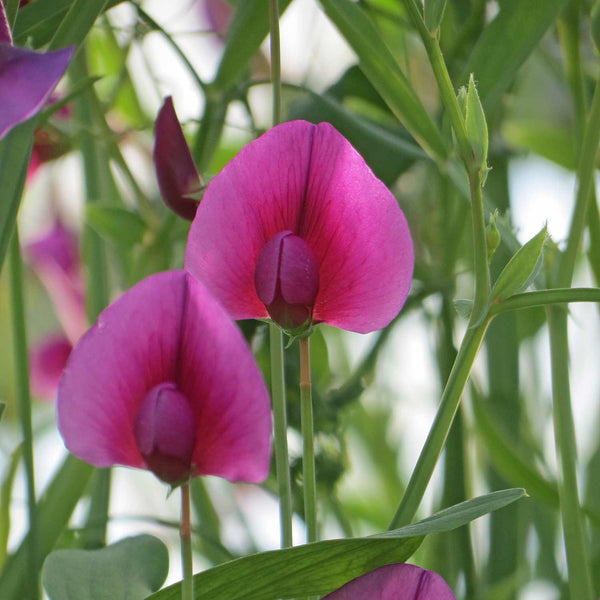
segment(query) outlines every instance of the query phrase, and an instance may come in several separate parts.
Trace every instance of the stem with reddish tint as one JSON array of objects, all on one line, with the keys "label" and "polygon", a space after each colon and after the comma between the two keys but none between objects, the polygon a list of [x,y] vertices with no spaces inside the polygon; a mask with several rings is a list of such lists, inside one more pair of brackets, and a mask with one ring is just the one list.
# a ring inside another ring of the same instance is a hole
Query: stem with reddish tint
[{"label": "stem with reddish tint", "polygon": [[307,529],[307,539],[309,543],[317,541],[318,537],[317,531],[316,498],[316,482],[314,448],[313,409],[312,404],[310,366],[310,357],[309,338],[303,338],[299,340],[300,352],[300,387],[301,409],[301,425],[303,441],[303,475],[304,497],[304,512]]},{"label": "stem with reddish tint", "polygon": [[193,569],[193,561],[191,537],[191,517],[190,488],[189,483],[181,486],[181,498],[182,502],[181,511],[180,540],[181,538],[181,554],[183,575],[182,590],[182,600],[193,600],[194,594]]}]

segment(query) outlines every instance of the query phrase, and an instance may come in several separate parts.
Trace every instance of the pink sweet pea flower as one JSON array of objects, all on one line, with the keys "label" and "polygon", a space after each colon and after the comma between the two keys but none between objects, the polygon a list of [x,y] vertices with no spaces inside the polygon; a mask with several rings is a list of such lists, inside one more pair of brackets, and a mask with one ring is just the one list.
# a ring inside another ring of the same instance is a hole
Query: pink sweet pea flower
[{"label": "pink sweet pea flower", "polygon": [[192,221],[195,215],[199,201],[197,197],[203,188],[203,184],[199,175],[176,114],[171,97],[167,97],[160,110],[155,125],[155,141],[153,153],[153,160],[162,197],[165,203],[177,214],[183,218]]},{"label": "pink sweet pea flower", "polygon": [[233,14],[233,7],[223,0],[200,0],[200,5],[207,20],[212,30],[218,35],[220,39],[224,39],[228,30]]},{"label": "pink sweet pea flower", "polygon": [[436,573],[408,564],[392,564],[380,568],[355,579],[323,598],[325,600],[455,600],[455,596],[444,580]]},{"label": "pink sweet pea flower", "polygon": [[153,275],[139,283],[102,312],[96,324],[84,335],[71,354],[59,385],[58,396],[58,426],[67,447],[73,454],[100,468],[116,464],[149,469],[163,481],[173,484],[198,475],[217,475],[233,481],[261,482],[269,471],[271,422],[269,398],[259,370],[237,327],[201,283],[183,271],[171,271]]},{"label": "pink sweet pea flower", "polygon": [[41,53],[13,46],[10,32],[3,3],[0,1],[0,139],[16,125],[28,119],[41,109],[65,71],[74,51],[73,47],[47,53]]},{"label": "pink sweet pea flower", "polygon": [[302,120],[276,126],[247,146],[209,183],[191,227],[185,258],[186,269],[203,281],[235,319],[270,317],[284,328],[296,333],[308,330],[312,323],[324,322],[344,329],[364,333],[385,327],[403,306],[410,288],[414,263],[413,246],[406,220],[393,195],[373,173],[349,142],[328,123],[313,125]]}]

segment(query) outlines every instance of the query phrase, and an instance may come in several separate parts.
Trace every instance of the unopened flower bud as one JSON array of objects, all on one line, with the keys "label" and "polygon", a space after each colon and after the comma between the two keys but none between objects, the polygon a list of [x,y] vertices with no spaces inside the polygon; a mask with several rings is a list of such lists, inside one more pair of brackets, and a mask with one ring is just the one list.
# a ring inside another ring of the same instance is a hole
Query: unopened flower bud
[{"label": "unopened flower bud", "polygon": [[167,483],[174,484],[186,479],[191,470],[191,461],[195,444],[195,419],[187,398],[179,392],[175,383],[167,382],[153,387],[146,395],[141,405],[134,424],[134,435],[138,448],[148,467],[158,478]]},{"label": "unopened flower bud", "polygon": [[305,241],[290,231],[282,231],[273,236],[262,249],[256,264],[254,281],[258,297],[264,303],[271,318],[285,330],[296,331],[300,328],[309,328],[312,322],[312,312],[319,288],[319,265],[311,249]]}]

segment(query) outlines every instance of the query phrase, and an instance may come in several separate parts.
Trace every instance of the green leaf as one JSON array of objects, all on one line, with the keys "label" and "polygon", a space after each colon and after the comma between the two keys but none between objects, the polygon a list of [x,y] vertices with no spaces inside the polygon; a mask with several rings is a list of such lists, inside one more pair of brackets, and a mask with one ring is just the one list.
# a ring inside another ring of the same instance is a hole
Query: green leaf
[{"label": "green leaf", "polygon": [[446,145],[438,129],[382,39],[381,35],[365,12],[353,0],[320,0],[325,12],[357,55],[360,62],[360,67],[395,115],[415,138],[427,153],[434,158],[444,159],[447,155]]},{"label": "green leaf", "polygon": [[572,137],[572,133],[565,128],[561,128],[555,123],[550,124],[542,121],[539,122],[521,119],[517,121],[509,121],[502,127],[502,135],[512,145],[529,150],[569,170],[575,171],[577,164]]},{"label": "green leaf", "polygon": [[[232,561],[208,570],[194,576],[195,600],[205,600],[219,598],[230,600],[268,600],[326,594],[339,587],[349,580],[386,564],[405,561],[414,553],[426,535],[452,530],[466,524],[483,515],[508,505],[523,497],[526,493],[521,488],[496,492],[467,501],[447,509],[419,522],[385,533],[363,538],[331,540],[280,550],[265,552]],[[151,596],[146,600],[179,600],[181,596],[181,584],[175,584]]]},{"label": "green leaf", "polygon": [[0,421],[1,421],[5,408],[6,408],[6,404],[4,402],[0,402]]},{"label": "green leaf", "polygon": [[20,445],[12,452],[0,489],[0,570],[6,560],[8,540],[10,531],[10,501],[15,477],[22,454],[22,445]]},{"label": "green leaf", "polygon": [[[47,44],[54,36],[68,11],[77,0],[37,0],[20,9],[13,34],[16,45],[27,45],[30,41],[33,48],[39,48]],[[108,0],[107,9],[119,4],[125,0]]]},{"label": "green leaf", "polygon": [[14,225],[25,183],[29,165],[33,141],[33,120],[30,119],[11,130],[0,142],[0,180],[2,184],[2,198],[0,204],[0,270],[6,254],[9,241],[14,229]]},{"label": "green leaf", "polygon": [[424,7],[424,18],[427,29],[433,35],[437,35],[446,7],[446,0],[425,0]]},{"label": "green leaf", "polygon": [[466,109],[465,120],[467,135],[472,148],[476,165],[481,169],[485,169],[488,149],[488,130],[485,115],[478,94],[472,73],[469,80],[466,102]]},{"label": "green leaf", "polygon": [[487,113],[494,110],[498,105],[503,95],[513,81],[516,73],[526,59],[538,44],[544,34],[559,15],[567,0],[546,0],[538,2],[525,2],[519,0],[502,1],[498,15],[486,27],[476,43],[465,70],[465,81],[469,73],[477,73],[479,94]]},{"label": "green leaf", "polygon": [[97,204],[87,204],[85,213],[87,223],[100,235],[117,244],[123,244],[130,246],[141,243],[145,234],[148,230],[146,224],[139,214],[124,208]]},{"label": "green leaf", "polygon": [[492,302],[502,300],[518,292],[526,286],[530,279],[535,273],[536,266],[541,257],[544,245],[547,235],[547,225],[540,232],[520,248],[517,252],[510,260],[500,274],[493,288],[491,296]]},{"label": "green leaf", "polygon": [[141,600],[145,595],[159,589],[168,574],[169,558],[168,551],[164,543],[157,538],[149,535],[141,535],[122,540],[99,550],[87,550],[69,549],[59,550],[49,555],[44,564],[42,575],[44,586],[51,600]]},{"label": "green leaf", "polygon": [[49,50],[54,50],[72,45],[78,45],[83,41],[97,19],[104,12],[109,0],[74,0],[51,40],[49,46]]},{"label": "green leaf", "polygon": [[[38,504],[37,510],[39,539],[42,559],[52,551],[60,536],[67,526],[74,509],[85,490],[94,470],[92,466],[74,457],[69,455],[54,477]],[[29,576],[28,559],[28,536],[7,560],[0,576],[0,590],[2,590],[2,600],[23,600],[25,596],[26,583]]]},{"label": "green leaf", "polygon": [[[250,58],[254,55],[269,32],[269,18],[268,3],[263,0],[245,0],[238,4],[228,32],[226,44],[213,84],[215,88],[222,91],[227,89],[236,83],[248,65]],[[292,0],[278,0],[281,15],[289,5]]]},{"label": "green leaf", "polygon": [[454,306],[456,311],[459,316],[465,319],[470,319],[473,308],[473,301],[469,299],[458,299],[454,301]]},{"label": "green leaf", "polygon": [[499,428],[497,423],[490,413],[481,397],[477,394],[472,395],[472,404],[477,433],[481,436],[493,465],[504,478],[513,485],[525,486],[529,495],[537,501],[551,506],[558,507],[558,490],[555,482],[546,480],[538,471],[531,462],[531,452],[525,453],[519,450],[503,431]]}]

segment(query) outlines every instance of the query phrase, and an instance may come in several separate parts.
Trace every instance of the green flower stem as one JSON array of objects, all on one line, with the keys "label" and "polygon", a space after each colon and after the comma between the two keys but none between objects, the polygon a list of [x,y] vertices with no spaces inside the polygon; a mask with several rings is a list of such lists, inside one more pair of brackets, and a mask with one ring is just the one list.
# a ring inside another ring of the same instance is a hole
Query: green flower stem
[{"label": "green flower stem", "polygon": [[557,459],[559,466],[558,486],[568,570],[570,597],[579,600],[593,600],[595,596],[592,585],[582,513],[579,498],[577,476],[577,451],[570,395],[568,347],[567,312],[561,307],[548,307],[547,312],[550,342],[552,377],[553,415]]},{"label": "green flower stem", "polygon": [[583,139],[577,174],[578,178],[578,185],[575,205],[565,252],[560,257],[557,280],[557,285],[561,287],[568,287],[571,283],[575,266],[575,262],[581,243],[585,226],[591,192],[594,184],[594,165],[596,153],[600,139],[600,78],[596,83],[590,112]]},{"label": "green flower stem", "polygon": [[415,515],[425,492],[445,443],[467,381],[479,348],[483,340],[489,321],[486,320],[480,324],[467,330],[442,395],[440,406],[398,509],[388,529],[394,529],[409,524]]},{"label": "green flower stem", "polygon": [[183,575],[182,590],[182,600],[193,600],[194,596],[193,565],[193,560],[191,534],[191,513],[190,490],[189,482],[181,486],[181,523],[180,527],[181,553]]},{"label": "green flower stem", "polygon": [[269,0],[270,38],[271,70],[271,79],[273,90],[273,127],[281,122],[281,97],[282,93],[281,74],[281,60],[280,41],[279,18],[279,5],[278,0]]},{"label": "green flower stem", "polygon": [[600,288],[555,288],[547,290],[540,290],[516,294],[497,304],[493,304],[489,312],[490,317],[509,311],[529,308],[552,304],[576,302],[600,302]]},{"label": "green flower stem", "polygon": [[311,387],[309,337],[299,339],[300,355],[300,388],[301,410],[301,425],[303,441],[303,475],[304,497],[304,512],[307,529],[307,543],[318,541],[317,522],[316,491],[313,414]]},{"label": "green flower stem", "polygon": [[25,465],[29,529],[28,546],[29,562],[28,566],[29,596],[34,600],[39,598],[39,574],[41,566],[36,504],[31,403],[29,379],[29,362],[27,346],[25,310],[22,282],[22,267],[18,231],[16,224],[10,243],[9,277],[10,283],[10,297],[14,354],[15,380],[15,389],[20,423],[23,439],[23,456]]},{"label": "green flower stem", "polygon": [[[293,546],[292,527],[292,501],[287,436],[286,394],[284,370],[283,337],[280,328],[274,324],[269,325],[270,340],[271,368],[276,466],[280,503],[281,548]],[[269,0],[270,37],[271,59],[271,78],[273,89],[272,121],[274,126],[281,122],[281,62],[279,26],[279,9],[278,0]]]},{"label": "green flower stem", "polygon": [[429,60],[437,82],[443,104],[453,129],[458,146],[460,156],[466,168],[469,182],[474,243],[475,294],[472,324],[476,323],[482,316],[488,300],[490,291],[490,278],[487,257],[487,251],[485,231],[485,223],[481,187],[481,176],[478,166],[475,161],[471,145],[467,136],[466,125],[437,38],[429,33],[415,0],[404,0],[405,7],[424,44]]},{"label": "green flower stem", "polygon": [[281,547],[285,548],[293,546],[292,529],[292,501],[287,436],[287,426],[286,403],[283,348],[283,338],[282,333],[278,326],[271,323],[269,327],[271,367],[271,388],[273,408],[274,430],[274,441],[277,479],[280,502],[280,515]]}]

